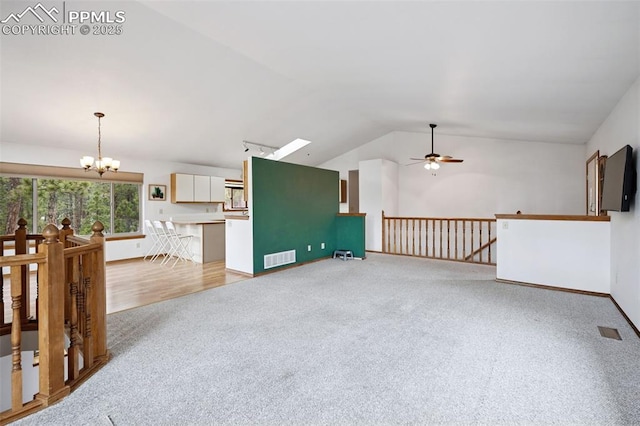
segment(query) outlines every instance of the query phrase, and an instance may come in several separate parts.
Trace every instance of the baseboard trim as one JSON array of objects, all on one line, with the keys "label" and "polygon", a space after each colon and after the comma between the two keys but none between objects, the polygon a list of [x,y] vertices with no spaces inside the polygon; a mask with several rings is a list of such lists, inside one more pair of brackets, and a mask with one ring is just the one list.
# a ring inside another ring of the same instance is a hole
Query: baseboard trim
[{"label": "baseboard trim", "polygon": [[572,293],[592,296],[609,298],[620,313],[638,337],[640,339],[640,331],[630,319],[611,294],[607,293],[594,292],[581,290],[537,284],[501,279],[496,278],[496,282],[507,284],[531,287],[542,289],[560,291]]},{"label": "baseboard trim", "polygon": [[249,278],[253,278],[254,276],[253,274],[229,268],[225,268],[225,272],[233,273],[236,274],[244,276]]},{"label": "baseboard trim", "polygon": [[630,326],[634,331],[638,337],[639,339],[640,337],[640,331],[634,324],[626,314],[624,311],[616,301],[613,297],[613,296],[609,295],[610,299],[622,315],[626,320]]},{"label": "baseboard trim", "polygon": [[547,285],[516,281],[511,280],[507,280],[496,278],[495,281],[500,283],[517,285],[537,288],[549,290],[553,290],[586,295],[601,297],[610,297],[609,293],[594,292],[590,291],[580,290],[562,287],[551,286]]},{"label": "baseboard trim", "polygon": [[332,258],[331,254],[327,256],[324,256],[319,258],[307,261],[290,264],[256,273],[252,276],[256,277],[265,275],[297,267],[304,265],[309,264],[328,259]]},{"label": "baseboard trim", "polygon": [[420,259],[425,259],[443,261],[457,262],[462,263],[480,265],[484,265],[494,267],[496,267],[496,263],[492,263],[471,261],[466,260],[462,259],[454,259],[441,257],[425,256],[417,255],[413,254],[399,253],[383,252],[377,251],[367,250],[367,252],[378,253],[386,255],[408,257]]}]

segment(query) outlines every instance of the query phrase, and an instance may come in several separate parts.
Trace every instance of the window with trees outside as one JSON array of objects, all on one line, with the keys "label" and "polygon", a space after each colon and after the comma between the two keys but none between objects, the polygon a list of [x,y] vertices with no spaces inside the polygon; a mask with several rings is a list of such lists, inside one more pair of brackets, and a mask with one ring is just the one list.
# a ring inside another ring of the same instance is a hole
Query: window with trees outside
[{"label": "window with trees outside", "polygon": [[139,233],[141,229],[141,183],[118,182],[97,180],[82,180],[63,178],[8,176],[4,172],[0,179],[0,218],[3,234],[13,234],[18,227],[17,223],[20,218],[27,220],[29,232],[40,234],[47,224],[52,223],[58,226],[65,217],[71,221],[71,227],[77,235],[90,235],[92,225],[97,221],[103,222],[105,235]]}]

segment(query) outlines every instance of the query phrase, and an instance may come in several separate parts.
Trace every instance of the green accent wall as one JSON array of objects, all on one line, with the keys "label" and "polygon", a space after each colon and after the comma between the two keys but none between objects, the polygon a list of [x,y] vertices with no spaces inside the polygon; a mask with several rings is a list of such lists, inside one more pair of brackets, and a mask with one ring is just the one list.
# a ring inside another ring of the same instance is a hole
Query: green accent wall
[{"label": "green accent wall", "polygon": [[[335,171],[252,157],[252,168],[251,177],[252,187],[253,253],[254,275],[264,272],[264,255],[296,249],[296,263],[306,262],[325,257],[331,256],[336,248],[336,215],[339,211],[339,173]],[[313,246],[311,251],[306,250],[308,245]],[[319,248],[324,241],[325,249]],[[267,269],[276,270],[281,267]]]},{"label": "green accent wall", "polygon": [[341,215],[336,217],[337,245],[337,249],[351,250],[354,257],[365,258],[366,254],[365,249],[365,216],[362,215],[358,216],[351,216]]}]

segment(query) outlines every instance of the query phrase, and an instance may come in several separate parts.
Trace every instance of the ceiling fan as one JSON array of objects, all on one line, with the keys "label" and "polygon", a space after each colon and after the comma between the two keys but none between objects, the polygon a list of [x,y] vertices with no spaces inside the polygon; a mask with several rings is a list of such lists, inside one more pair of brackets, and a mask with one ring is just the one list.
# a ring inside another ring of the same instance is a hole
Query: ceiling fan
[{"label": "ceiling fan", "polygon": [[425,155],[424,159],[418,158],[410,158],[418,162],[409,164],[409,165],[423,163],[424,163],[424,168],[436,170],[440,168],[440,163],[460,163],[464,161],[461,159],[456,159],[449,156],[442,156],[434,152],[434,128],[438,126],[435,124],[430,124],[432,136],[431,141],[431,153]]}]

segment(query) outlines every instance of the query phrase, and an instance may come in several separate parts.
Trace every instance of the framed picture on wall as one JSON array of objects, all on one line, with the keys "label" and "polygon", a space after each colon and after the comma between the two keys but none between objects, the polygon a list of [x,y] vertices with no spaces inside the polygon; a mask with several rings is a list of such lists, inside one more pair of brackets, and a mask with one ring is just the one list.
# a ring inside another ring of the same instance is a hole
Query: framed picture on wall
[{"label": "framed picture on wall", "polygon": [[162,201],[166,200],[166,185],[150,184],[149,187],[149,200],[158,201]]}]

